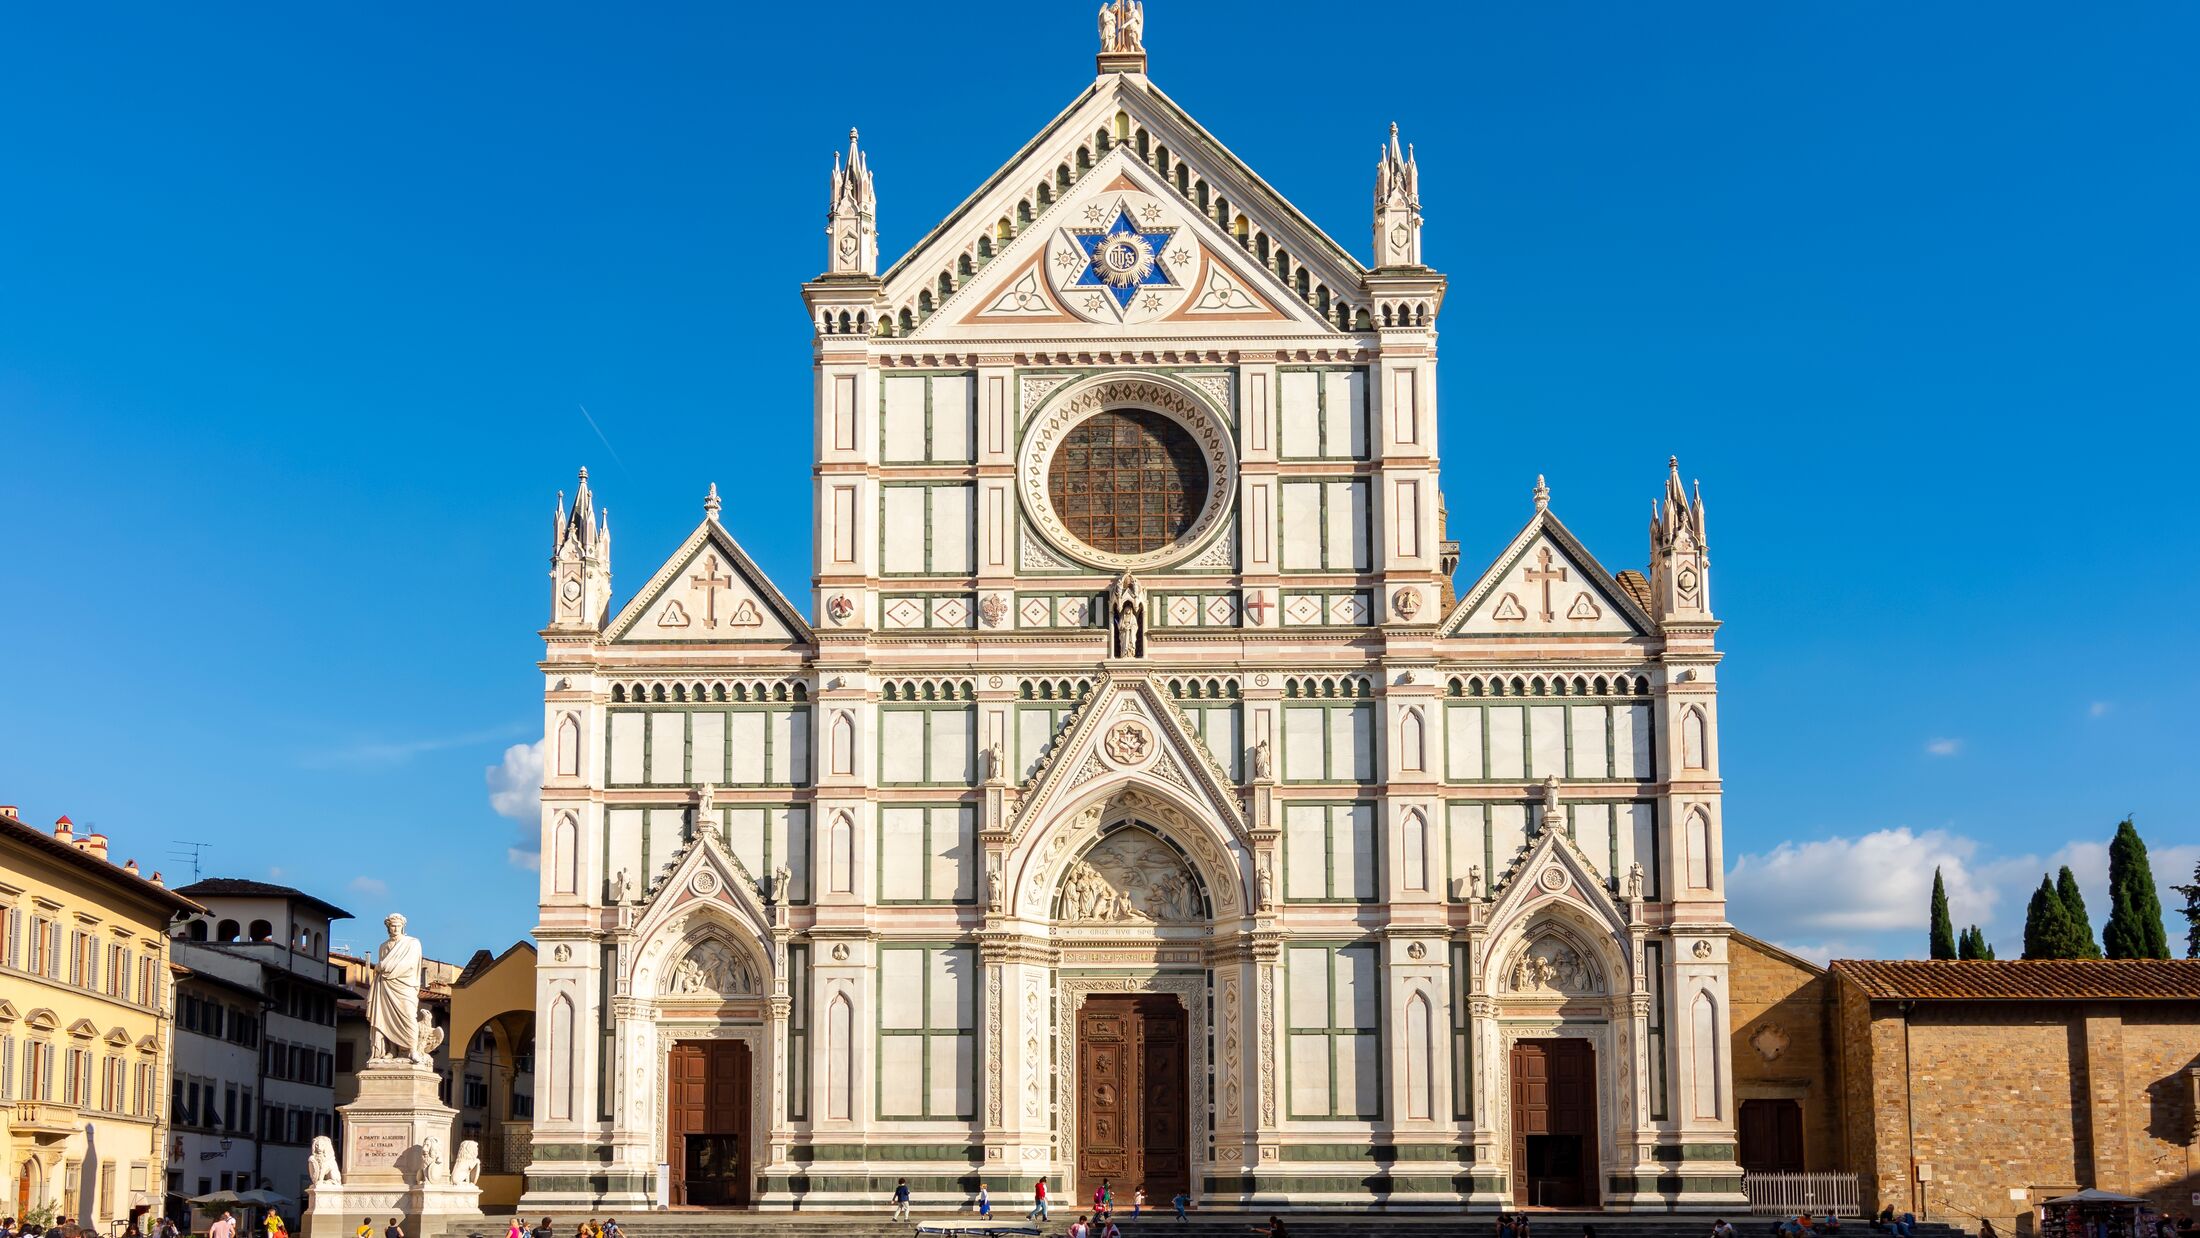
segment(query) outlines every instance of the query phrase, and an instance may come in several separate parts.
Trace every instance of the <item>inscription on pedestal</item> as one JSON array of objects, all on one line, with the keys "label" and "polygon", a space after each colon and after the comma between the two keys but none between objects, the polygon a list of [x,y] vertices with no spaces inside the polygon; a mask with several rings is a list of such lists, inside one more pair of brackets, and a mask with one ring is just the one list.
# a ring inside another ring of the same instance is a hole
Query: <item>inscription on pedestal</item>
[{"label": "inscription on pedestal", "polygon": [[364,1129],[356,1132],[353,1138],[351,1163],[347,1168],[352,1172],[381,1168],[393,1168],[410,1145],[407,1133],[401,1129]]}]

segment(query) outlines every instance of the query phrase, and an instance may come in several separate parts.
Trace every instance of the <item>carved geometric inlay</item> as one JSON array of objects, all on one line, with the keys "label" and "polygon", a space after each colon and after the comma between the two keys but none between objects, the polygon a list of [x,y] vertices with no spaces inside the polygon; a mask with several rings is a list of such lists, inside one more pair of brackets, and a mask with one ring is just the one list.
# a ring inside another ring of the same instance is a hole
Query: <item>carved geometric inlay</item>
[{"label": "carved geometric inlay", "polygon": [[1527,617],[1526,612],[1515,594],[1509,592],[1502,595],[1492,615],[1493,619],[1507,621],[1524,621]]},{"label": "carved geometric inlay", "polygon": [[1152,734],[1142,725],[1132,720],[1123,720],[1110,729],[1103,741],[1103,748],[1110,760],[1119,765],[1136,765],[1148,760],[1154,749]]}]

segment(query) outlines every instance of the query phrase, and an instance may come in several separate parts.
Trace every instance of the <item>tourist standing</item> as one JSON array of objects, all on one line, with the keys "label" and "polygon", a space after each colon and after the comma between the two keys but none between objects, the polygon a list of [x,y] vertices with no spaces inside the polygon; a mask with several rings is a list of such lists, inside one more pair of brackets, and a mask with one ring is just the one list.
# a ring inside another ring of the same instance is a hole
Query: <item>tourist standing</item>
[{"label": "tourist standing", "polygon": [[1135,1190],[1133,1198],[1133,1217],[1134,1221],[1140,1218],[1146,1199],[1146,1193],[1142,1185]]}]

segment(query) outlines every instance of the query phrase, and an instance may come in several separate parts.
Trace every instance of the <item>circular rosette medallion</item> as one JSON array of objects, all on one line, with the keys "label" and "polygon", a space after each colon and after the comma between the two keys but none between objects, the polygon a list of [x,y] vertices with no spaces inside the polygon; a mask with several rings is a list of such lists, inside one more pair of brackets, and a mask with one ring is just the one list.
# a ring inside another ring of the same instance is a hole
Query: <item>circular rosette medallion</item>
[{"label": "circular rosette medallion", "polygon": [[1181,306],[1196,257],[1185,221],[1163,201],[1133,190],[1114,190],[1097,196],[1080,206],[1051,242],[1047,270],[1063,305],[1090,321],[1109,323],[1141,323],[1164,317]]}]

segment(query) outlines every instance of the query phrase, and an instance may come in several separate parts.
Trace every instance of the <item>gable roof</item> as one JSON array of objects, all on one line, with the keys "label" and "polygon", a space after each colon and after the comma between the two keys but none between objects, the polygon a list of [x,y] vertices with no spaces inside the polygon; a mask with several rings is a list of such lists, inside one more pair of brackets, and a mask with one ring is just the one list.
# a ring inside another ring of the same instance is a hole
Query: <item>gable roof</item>
[{"label": "gable roof", "polygon": [[[1020,838],[1035,821],[1044,820],[1054,803],[1074,794],[1081,796],[1092,783],[1108,780],[1125,781],[1147,775],[1176,785],[1211,811],[1232,837],[1245,838],[1248,828],[1243,811],[1225,774],[1167,695],[1143,674],[1123,674],[1106,669],[1078,707],[1064,720],[1055,740],[1029,781],[1010,825],[1012,836]],[[1127,715],[1149,722],[1159,736],[1159,749],[1150,758],[1127,764],[1103,760],[1098,753],[1104,728]]]},{"label": "gable roof", "polygon": [[277,898],[309,904],[332,919],[353,918],[351,913],[326,901],[289,886],[249,879],[217,877],[204,879],[177,888],[175,892],[195,899],[229,897]]},{"label": "gable roof", "polygon": [[[1637,598],[1637,594],[1612,575],[1548,507],[1541,506],[1459,601],[1438,629],[1441,638],[1459,638],[1473,635],[1464,630],[1479,612],[1501,605],[1510,594],[1499,596],[1499,588],[1537,543],[1546,539],[1581,573],[1578,581],[1568,581],[1594,591],[1630,635],[1649,635],[1657,630],[1657,623]],[[1523,635],[1548,636],[1569,634],[1563,626],[1526,630]],[[1615,635],[1609,623],[1596,634]]]},{"label": "gable roof", "polygon": [[[607,643],[627,637],[697,555],[707,547],[724,556],[736,578],[784,625],[793,644],[813,645],[814,633],[800,613],[716,518],[716,491],[714,485],[705,518],[690,534],[605,629],[603,638]],[[726,636],[706,639],[734,643],[745,638]]]},{"label": "gable roof", "polygon": [[186,895],[131,872],[121,866],[25,823],[9,812],[0,812],[0,844],[13,844],[46,854],[108,883],[118,892],[158,906],[168,912],[196,913],[206,910]]},{"label": "gable roof", "polygon": [[2163,960],[1833,960],[1828,969],[1875,1000],[2167,1000],[2200,1001],[2200,959]]},{"label": "gable roof", "polygon": [[[1107,73],[1100,76],[889,268],[881,276],[886,303],[899,306],[932,287],[938,273],[949,271],[979,233],[991,234],[995,215],[1013,215],[1026,185],[1045,181],[1051,197],[1057,171],[1102,129],[1112,130],[1118,111],[1209,186],[1211,197],[1227,200],[1234,211],[1301,263],[1332,295],[1355,303],[1364,293],[1365,266],[1142,74]],[[1063,201],[1054,197],[1052,206],[1036,210],[1025,234]],[[1072,173],[1081,180],[1104,162],[1091,157],[1091,168]],[[1109,151],[1123,144],[1110,137]]]}]

